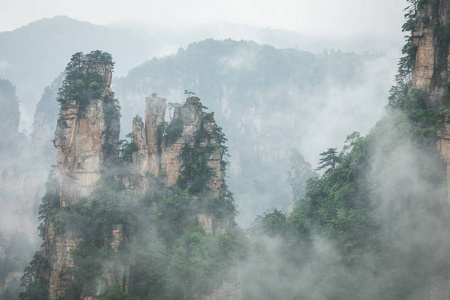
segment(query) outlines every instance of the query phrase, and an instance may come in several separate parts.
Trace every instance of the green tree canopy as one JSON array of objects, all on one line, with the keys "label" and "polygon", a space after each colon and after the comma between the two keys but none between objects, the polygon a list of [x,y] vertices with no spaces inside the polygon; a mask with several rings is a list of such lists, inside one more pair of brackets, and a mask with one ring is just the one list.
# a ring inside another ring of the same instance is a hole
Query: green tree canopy
[{"label": "green tree canopy", "polygon": [[337,149],[335,148],[328,148],[327,150],[321,153],[320,154],[321,158],[319,161],[319,167],[315,170],[320,170],[325,169],[325,173],[329,173],[328,172],[336,169],[336,167],[340,162],[340,158],[338,155]]}]

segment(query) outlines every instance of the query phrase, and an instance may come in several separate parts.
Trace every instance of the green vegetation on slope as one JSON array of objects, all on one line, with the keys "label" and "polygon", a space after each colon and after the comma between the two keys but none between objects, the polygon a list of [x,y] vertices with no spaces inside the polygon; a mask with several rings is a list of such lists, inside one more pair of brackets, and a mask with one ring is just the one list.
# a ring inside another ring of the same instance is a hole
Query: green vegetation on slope
[{"label": "green vegetation on slope", "polygon": [[[289,205],[290,195],[285,173],[289,165],[289,153],[292,148],[306,145],[305,136],[311,131],[318,118],[311,113],[322,109],[336,99],[330,95],[330,86],[341,88],[347,92],[364,82],[367,64],[376,58],[370,55],[360,55],[331,50],[319,55],[294,49],[277,49],[268,45],[260,45],[251,41],[215,40],[210,39],[194,43],[172,55],[160,58],[155,58],[131,70],[127,76],[116,81],[121,98],[129,100],[123,104],[122,114],[129,119],[144,109],[142,99],[155,91],[172,101],[176,101],[182,97],[177,92],[186,89],[194,91],[206,101],[205,105],[215,112],[215,117],[227,133],[233,168],[230,173],[229,184],[235,195],[236,201],[240,208],[239,223],[248,226],[256,209],[261,213],[273,207],[278,207],[286,212]],[[330,118],[334,119],[335,113]]]},{"label": "green vegetation on slope", "polygon": [[[276,210],[263,216],[263,230],[280,244],[274,251],[279,257],[275,266],[268,264],[258,265],[259,271],[272,271],[272,275],[267,275],[252,281],[247,292],[248,299],[276,299],[283,295],[283,299],[415,299],[427,299],[429,295],[429,274],[443,274],[449,270],[447,263],[449,256],[444,249],[448,249],[450,236],[447,229],[450,224],[450,211],[446,202],[444,181],[445,173],[437,146],[437,130],[442,126],[449,107],[444,101],[436,107],[429,107],[428,95],[424,91],[412,89],[410,73],[414,67],[415,53],[408,45],[411,39],[407,38],[407,45],[403,50],[405,57],[400,60],[397,85],[392,88],[387,113],[365,138],[356,133],[348,136],[344,149],[339,153],[333,147],[321,153],[320,169],[324,169],[324,175],[308,180],[306,197],[298,202],[289,218]],[[410,1],[413,6],[404,28],[409,31],[414,27],[415,17],[416,2]],[[262,261],[267,260],[267,255],[273,255],[260,236],[256,243],[267,247],[258,258]],[[307,278],[308,282],[296,286],[287,284],[303,277]],[[271,292],[263,295],[258,289]]]},{"label": "green vegetation on slope", "polygon": [[[61,281],[66,277],[64,294],[60,299],[78,299],[83,294],[93,290],[104,273],[122,274],[124,279],[110,285],[101,299],[191,299],[194,295],[210,293],[229,276],[228,271],[243,250],[242,238],[237,231],[230,234],[210,234],[203,231],[196,214],[208,213],[218,221],[234,216],[235,210],[232,197],[226,186],[222,186],[218,196],[214,196],[208,185],[214,174],[207,163],[214,150],[226,155],[227,148],[223,144],[227,140],[220,127],[216,127],[211,133],[202,128],[195,135],[194,144],[186,143],[182,149],[183,169],[176,185],[169,188],[160,182],[161,178],[152,178],[149,174],[147,180],[150,185],[145,196],[127,188],[125,184],[134,178],[129,172],[130,157],[136,149],[134,144],[127,141],[121,141],[120,157],[114,161],[113,172],[105,172],[102,179],[97,182],[95,190],[90,195],[67,207],[61,208],[59,196],[59,179],[53,174],[49,179],[46,192],[39,210],[41,223],[40,228],[43,233],[51,227],[57,235],[67,234],[81,242],[71,253],[76,267],[66,270]],[[43,299],[48,291],[48,273],[51,269],[47,260],[39,250],[21,280],[25,290],[21,295],[20,299]],[[75,89],[62,87],[76,95],[85,89],[81,84]],[[221,165],[224,169],[227,163],[222,161]],[[52,254],[54,245],[49,245]],[[210,115],[202,113],[206,119]],[[83,62],[75,65],[83,66]]]},{"label": "green vegetation on slope", "polygon": [[[337,156],[339,163],[334,166],[335,156],[331,157],[329,151],[322,153],[322,166],[329,165],[323,176],[309,179],[305,198],[299,201],[291,215],[287,218],[277,210],[263,217],[263,230],[280,244],[280,249],[276,250],[278,271],[273,270],[274,266],[264,264],[269,254],[261,254],[261,263],[271,275],[249,281],[256,286],[248,290],[248,299],[275,299],[281,295],[286,299],[297,299],[301,297],[312,299],[332,298],[337,299],[427,299],[428,293],[427,276],[446,268],[443,262],[448,260],[448,255],[442,252],[448,245],[449,235],[446,229],[450,224],[450,215],[443,191],[444,172],[439,153],[436,148],[436,129],[443,117],[439,112],[415,105],[424,100],[417,95],[425,95],[418,90],[404,91],[403,96],[393,95],[397,101],[405,105],[402,110],[393,109],[393,101],[389,112],[372,130],[365,138],[355,134],[350,135],[343,150]],[[315,267],[309,282],[299,286],[287,284],[294,278],[299,279],[310,267]],[[257,287],[262,289],[268,285],[272,295],[267,296],[256,293]]]}]

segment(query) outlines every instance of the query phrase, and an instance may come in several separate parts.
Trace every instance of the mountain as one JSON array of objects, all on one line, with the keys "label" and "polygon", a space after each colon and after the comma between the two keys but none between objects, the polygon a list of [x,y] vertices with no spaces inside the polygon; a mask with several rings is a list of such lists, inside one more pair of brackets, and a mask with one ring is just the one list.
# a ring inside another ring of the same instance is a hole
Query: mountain
[{"label": "mountain", "polygon": [[40,227],[43,243],[40,250],[36,252],[22,279],[25,291],[20,294],[20,299],[95,299],[126,297],[180,299],[208,299],[218,293],[221,298],[229,283],[233,288],[229,292],[240,293],[234,288],[236,284],[227,274],[242,243],[234,220],[235,210],[232,197],[225,183],[225,163],[222,158],[226,153],[224,135],[215,122],[213,113],[205,113],[199,97],[188,97],[183,105],[175,109],[172,122],[166,123],[164,119],[167,107],[166,100],[155,96],[146,98],[145,124],[138,115],[133,121],[132,141],[119,143],[120,109],[111,88],[113,62],[110,53],[94,51],[88,54],[76,53],[68,65],[59,101],[60,113],[55,134],[54,144],[57,149],[56,170],[49,178],[46,192],[39,210]]},{"label": "mountain", "polygon": [[0,43],[4,45],[0,51],[0,78],[5,78],[15,83],[22,113],[21,129],[29,130],[31,124],[35,106],[40,96],[41,91],[53,81],[63,70],[66,62],[73,53],[81,51],[91,51],[96,48],[112,53],[117,61],[116,70],[116,75],[123,76],[132,68],[153,57],[171,54],[193,42],[210,38],[223,39],[232,38],[238,40],[243,39],[256,41],[262,44],[269,44],[279,48],[296,48],[320,53],[327,49],[338,49],[363,52],[370,51],[389,56],[399,43],[393,39],[384,37],[369,38],[364,36],[350,37],[346,39],[333,37],[315,37],[305,36],[298,33],[268,28],[256,28],[228,23],[212,24],[205,26],[186,28],[182,31],[164,27],[160,24],[153,24],[119,23],[106,26],[101,26],[60,16],[38,20],[20,28],[9,32],[0,32]]},{"label": "mountain", "polygon": [[67,61],[73,53],[81,51],[89,51],[93,49],[100,49],[114,53],[116,58],[121,62],[116,65],[116,73],[125,74],[131,68],[152,56],[158,48],[158,42],[148,35],[142,35],[138,32],[119,28],[111,28],[91,24],[60,16],[36,21],[13,31],[0,33],[0,42],[3,46],[0,50],[0,78],[4,78],[16,83],[18,97],[21,103],[21,107],[23,128],[29,129],[36,104],[41,92],[64,70]]},{"label": "mountain", "polygon": [[[287,216],[276,210],[262,216],[254,233],[256,257],[243,267],[248,277],[244,280],[250,287],[245,299],[269,299],[273,298],[294,299],[445,299],[450,291],[449,277],[450,269],[450,209],[449,205],[450,119],[449,83],[450,23],[449,14],[450,0],[432,1],[409,1],[403,30],[407,33],[395,85],[391,88],[386,113],[364,137],[357,132],[348,136],[343,149],[329,148],[321,153],[320,166],[325,172],[319,177],[310,179],[307,183],[305,196],[297,202],[291,214]],[[252,274],[265,274],[256,278]]]},{"label": "mountain", "polygon": [[[345,136],[355,129],[364,132],[373,125],[381,113],[386,102],[379,100],[386,97],[390,81],[388,76],[383,76],[384,80],[379,80],[379,72],[391,70],[385,56],[367,55],[331,51],[318,55],[294,49],[279,49],[249,41],[217,40],[208,39],[180,49],[177,54],[153,59],[131,70],[127,76],[115,80],[113,85],[122,109],[123,120],[130,119],[145,109],[145,98],[154,93],[167,98],[170,104],[168,110],[173,110],[175,104],[184,98],[184,90],[193,91],[203,98],[205,105],[215,112],[215,116],[227,133],[230,152],[229,184],[235,195],[236,203],[240,212],[237,220],[243,226],[248,226],[256,214],[261,214],[275,207],[287,213],[292,198],[287,182],[287,172],[289,168],[289,157],[292,148],[298,148],[308,162],[318,161],[318,154],[327,147],[340,145]],[[57,81],[47,88],[37,107],[32,136],[35,145],[40,149],[47,147],[47,154],[41,154],[51,161],[52,151],[51,141],[57,118]],[[131,123],[124,122],[122,136],[131,131]]]},{"label": "mountain", "polygon": [[[289,157],[292,148],[298,148],[308,161],[314,162],[318,159],[317,154],[327,147],[341,144],[346,135],[355,130],[364,132],[374,124],[381,114],[385,102],[380,100],[387,96],[381,87],[388,89],[390,81],[386,76],[386,82],[380,82],[378,75],[379,67],[384,68],[385,57],[366,54],[362,55],[332,51],[318,55],[294,49],[278,49],[268,45],[261,45],[250,41],[218,40],[208,39],[180,49],[176,54],[160,58],[155,58],[131,70],[127,76],[119,79],[115,82],[116,95],[121,102],[123,118],[128,119],[144,109],[143,97],[154,93],[166,97],[169,102],[178,103],[186,90],[194,92],[204,99],[205,105],[215,112],[215,117],[227,133],[230,152],[230,173],[229,184],[234,193],[239,211],[238,222],[244,226],[248,226],[256,215],[275,207],[287,212],[291,198],[287,181],[287,172],[289,168]],[[124,131],[129,133],[130,127],[125,124]]]},{"label": "mountain", "polygon": [[[440,262],[443,257],[426,245],[435,245],[438,235],[426,234],[434,228],[426,226],[434,216],[439,228],[446,224],[436,212],[447,213],[439,201],[430,201],[432,207],[416,204],[428,196],[435,200],[440,189],[436,153],[429,150],[436,142],[429,137],[442,114],[427,108],[445,95],[445,85],[439,86],[441,94],[431,97],[434,102],[426,102],[415,89],[391,94],[389,110],[396,104],[406,115],[396,119],[390,111],[365,139],[355,132],[344,139],[354,129],[366,133],[383,112],[392,68],[384,56],[368,54],[361,55],[332,50],[317,54],[295,49],[281,49],[248,41],[207,39],[179,49],[176,54],[152,59],[131,70],[128,75],[113,81],[111,55],[98,51],[74,55],[66,74],[60,75],[63,68],[55,63],[61,53],[44,47],[109,46],[132,46],[136,36],[117,38],[108,34],[117,30],[62,18],[40,21],[10,33],[0,33],[8,46],[2,56],[10,59],[2,63],[19,82],[19,90],[37,94],[48,84],[35,111],[31,141],[17,131],[18,103],[10,83],[4,84],[6,99],[0,103],[9,113],[5,131],[14,132],[11,147],[5,161],[31,167],[27,172],[2,171],[2,191],[16,185],[13,197],[3,197],[1,204],[28,213],[27,228],[35,221],[37,211],[44,222],[40,227],[45,243],[32,259],[23,279],[26,289],[21,298],[65,295],[69,298],[128,297],[134,295],[171,299],[212,297],[219,294],[236,299],[293,298],[323,299],[336,295],[347,299],[384,295],[395,298],[399,294],[424,296],[423,273],[404,266],[417,261],[429,250]],[[26,256],[12,255],[26,242],[19,236],[2,244],[0,263],[19,262],[2,273],[2,279],[17,292],[19,272]],[[51,163],[55,158],[50,139],[57,148],[57,172],[51,174],[42,206],[38,209],[36,178],[44,178],[40,161]],[[246,240],[233,222],[236,209],[242,213],[236,220],[245,227],[259,214],[254,241]],[[320,178],[306,179],[315,175],[310,166],[320,159],[333,161]],[[24,97],[22,117],[30,114],[34,97]],[[122,137],[130,132],[131,141],[119,139],[119,102],[122,107]],[[230,154],[228,188],[225,183],[227,140]],[[372,293],[366,291],[371,278],[378,282]],[[438,285],[446,278],[437,276],[433,281]],[[409,155],[422,142],[427,146]],[[118,74],[124,74],[116,55]],[[413,211],[405,213],[401,210],[411,204]],[[55,20],[65,26],[47,25]],[[341,153],[332,147],[345,145]],[[428,184],[426,189],[415,188],[423,183]],[[355,285],[365,286],[357,294]],[[2,207],[2,214],[14,215]],[[27,38],[32,46],[25,50]],[[319,270],[310,277],[309,270]],[[145,112],[144,121],[137,115]]]}]

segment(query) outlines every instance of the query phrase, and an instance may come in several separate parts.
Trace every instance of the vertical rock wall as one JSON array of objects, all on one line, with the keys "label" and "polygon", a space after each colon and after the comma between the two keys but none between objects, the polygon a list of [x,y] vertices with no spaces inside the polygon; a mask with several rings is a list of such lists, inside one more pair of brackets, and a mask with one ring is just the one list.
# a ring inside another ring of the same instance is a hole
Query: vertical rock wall
[{"label": "vertical rock wall", "polygon": [[[112,123],[105,120],[110,117],[105,115],[105,104],[104,99],[93,99],[83,111],[80,111],[80,104],[73,101],[61,110],[55,137],[54,144],[57,149],[57,170],[61,177],[61,203],[62,207],[75,203],[82,197],[89,195],[95,184],[101,177],[102,171],[106,164],[113,156],[117,156],[117,147],[120,129],[119,119],[117,117]],[[102,63],[94,63],[89,65],[84,65],[84,72],[95,72],[100,74],[106,79],[104,94],[114,97],[110,87],[112,74],[110,66]]]},{"label": "vertical rock wall", "polygon": [[145,179],[147,175],[158,177],[163,170],[161,164],[162,141],[164,121],[167,107],[165,99],[154,96],[146,97],[145,125],[141,117],[137,116],[133,119],[133,141],[138,149],[133,154],[132,162],[134,173],[139,176],[138,179],[138,186],[140,189],[145,191],[147,188]]},{"label": "vertical rock wall", "polygon": [[[221,137],[212,113],[205,113],[198,97],[189,97],[185,104],[175,108],[172,122],[166,124],[165,119],[167,107],[165,99],[153,96],[146,99],[145,123],[138,115],[133,119],[133,139],[136,149],[132,154],[131,174],[129,180],[129,188],[144,192],[153,187],[152,181],[157,181],[168,187],[175,185],[183,172],[184,165],[182,154],[184,147],[207,147],[211,150],[205,159],[212,175],[206,184],[213,197],[223,197],[226,191],[224,180],[225,170],[222,158]],[[105,97],[98,99],[91,99],[88,105],[82,109],[77,101],[69,101],[62,106],[56,132],[54,143],[57,150],[57,169],[60,185],[60,206],[62,210],[68,209],[93,191],[96,183],[109,169],[109,163],[118,153],[119,119],[108,120]],[[50,263],[50,270],[48,274],[50,299],[56,299],[65,294],[64,290],[74,279],[70,272],[75,265],[71,254],[82,242],[69,228],[62,234],[55,229],[55,225],[48,221],[43,231],[44,241],[43,255]],[[129,267],[116,262],[105,262],[100,276],[82,290],[83,300],[97,299],[104,293],[112,282],[123,282],[124,274],[129,273]],[[234,225],[234,215],[217,220],[213,215],[199,210],[197,219],[207,233],[227,233]],[[83,72],[97,72],[105,78],[106,83],[103,95],[113,97],[110,87],[111,79],[111,71],[108,65],[97,63],[83,66]],[[123,226],[119,224],[112,230],[112,241],[106,241],[113,250],[117,249],[125,238]],[[191,186],[190,178],[186,180],[187,187]]]},{"label": "vertical rock wall", "polygon": [[419,22],[412,33],[413,42],[417,49],[414,69],[412,75],[413,87],[427,91],[430,97],[430,105],[436,105],[445,91],[450,78],[449,49],[445,32],[449,22],[448,17],[448,11],[450,4],[449,0],[438,0],[436,1],[429,1],[421,7],[418,8],[416,17]]},{"label": "vertical rock wall", "polygon": [[[60,203],[61,209],[67,209],[73,204],[77,203],[81,198],[90,194],[94,188],[95,184],[102,176],[109,161],[118,155],[117,149],[120,126],[119,119],[108,115],[106,106],[105,99],[115,97],[110,88],[112,74],[109,64],[97,62],[87,63],[83,66],[83,73],[100,73],[106,81],[102,97],[98,99],[92,99],[85,109],[80,109],[80,104],[72,100],[61,109],[54,144],[57,149],[57,170],[60,180]],[[74,280],[68,272],[74,265],[70,252],[77,248],[80,242],[70,231],[60,234],[54,231],[53,224],[46,224],[44,235],[44,255],[51,263],[49,278],[50,285],[49,289],[50,299],[56,299],[61,296],[66,282]]]},{"label": "vertical rock wall", "polygon": [[[413,42],[417,49],[414,69],[412,75],[412,87],[416,89],[420,89],[425,91],[429,97],[429,104],[432,108],[446,102],[445,98],[450,96],[450,57],[448,37],[449,17],[450,0],[436,0],[434,1],[427,1],[422,7],[418,7],[416,17],[419,22],[412,33]],[[442,268],[442,272],[438,274],[430,274],[429,279],[430,290],[429,299],[434,300],[448,299],[448,295],[450,295],[449,266]],[[443,161],[446,166],[447,174],[447,200],[450,206],[450,119],[447,115],[445,119],[444,125],[438,132],[438,148],[441,153]]]},{"label": "vertical rock wall", "polygon": [[[200,139],[199,146],[215,145],[214,149],[207,159],[207,164],[213,174],[207,184],[214,198],[223,196],[224,188],[225,169],[222,163],[221,143],[217,132],[215,131],[217,127],[213,114],[203,112],[200,99],[196,97],[189,97],[183,105],[175,107],[174,114],[170,123],[166,125],[164,121],[167,107],[165,99],[152,96],[146,99],[146,108],[145,125],[140,117],[136,116],[133,121],[133,141],[138,149],[133,155],[133,165],[134,173],[138,175],[137,181],[140,189],[144,191],[148,188],[145,183],[147,177],[157,178],[168,187],[175,185],[183,169],[182,150],[185,145],[194,146],[198,138],[197,133],[201,130],[205,132],[205,137]],[[216,220],[211,215],[204,213],[199,213],[197,217],[204,230],[208,233],[214,234],[218,232],[225,233],[234,225],[234,218],[228,218],[221,220]]]}]

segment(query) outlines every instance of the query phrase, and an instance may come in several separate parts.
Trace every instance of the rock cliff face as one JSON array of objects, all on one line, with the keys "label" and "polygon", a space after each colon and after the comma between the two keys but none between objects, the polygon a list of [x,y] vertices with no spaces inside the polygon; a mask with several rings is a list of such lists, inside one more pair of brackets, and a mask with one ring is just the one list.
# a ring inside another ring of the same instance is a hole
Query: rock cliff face
[{"label": "rock cliff face", "polygon": [[[426,92],[431,107],[436,107],[440,105],[448,105],[448,101],[450,96],[450,38],[449,28],[450,24],[449,16],[450,0],[436,0],[434,1],[419,1],[416,13],[416,20],[418,21],[412,33],[412,40],[416,48],[414,68],[412,74],[412,87]],[[444,122],[444,126],[438,130],[438,149],[440,150],[447,172],[447,199],[450,206],[450,119],[447,115]],[[447,299],[450,292],[450,283],[447,273],[450,268],[447,264],[439,274],[430,274],[429,280],[430,286],[430,299],[434,300]]]},{"label": "rock cliff face", "polygon": [[119,154],[117,149],[120,127],[119,119],[107,116],[107,105],[104,100],[105,96],[114,97],[110,87],[112,75],[109,65],[102,63],[93,63],[83,66],[83,73],[99,73],[105,78],[104,96],[99,99],[92,99],[87,108],[81,109],[80,103],[72,100],[64,106],[60,113],[60,118],[58,122],[54,144],[57,149],[57,169],[61,175],[61,202],[62,208],[75,202],[81,197],[89,195],[95,184],[101,177],[102,172],[111,160]]},{"label": "rock cliff face", "polygon": [[[78,101],[70,99],[62,106],[58,122],[54,144],[57,150],[57,170],[60,182],[60,209],[70,209],[70,206],[78,202],[81,198],[89,195],[107,167],[110,161],[114,159],[118,154],[117,148],[119,135],[120,125],[118,116],[108,115],[108,104],[106,99],[111,99],[115,96],[110,89],[112,73],[110,65],[102,62],[91,62],[83,64],[82,73],[96,73],[101,75],[105,82],[101,97],[91,99],[87,107],[82,107]],[[80,241],[72,232],[56,233],[53,224],[50,222],[46,224],[43,234],[44,242],[43,254],[51,264],[49,275],[49,299],[56,299],[63,294],[66,282],[74,279],[68,271],[75,266],[70,252],[77,248]],[[92,299],[89,291],[87,291],[84,299]]]},{"label": "rock cliff face", "polygon": [[[446,0],[438,0],[436,1],[421,1],[417,8],[415,19],[418,21],[412,33],[412,40],[416,48],[414,68],[412,72],[412,87],[426,92],[428,97],[428,104],[433,107],[439,105],[448,105],[448,101],[450,96],[450,48],[449,15],[450,1]],[[445,124],[438,132],[439,139],[438,146],[444,161],[447,165],[447,178],[450,174],[450,118],[446,117],[444,122]],[[450,184],[449,187],[448,199],[450,205]]]},{"label": "rock cliff face", "polygon": [[[220,133],[217,132],[218,127],[215,122],[213,113],[203,113],[200,99],[196,97],[189,97],[183,105],[175,107],[171,122],[166,125],[165,119],[167,107],[166,99],[150,96],[146,100],[145,125],[141,117],[136,116],[133,121],[133,141],[137,148],[132,158],[133,172],[137,175],[138,188],[142,191],[148,190],[148,178],[158,178],[165,186],[170,187],[176,184],[179,177],[183,178],[182,172],[184,168],[183,151],[184,147],[208,146],[212,147],[207,159],[207,165],[212,175],[207,181],[207,185],[213,197],[222,197],[225,190],[225,170],[222,160]],[[227,233],[234,225],[234,218],[226,218],[219,220],[208,213],[198,213],[197,218],[206,233]],[[187,180],[186,187],[192,187],[193,182]]]},{"label": "rock cliff face", "polygon": [[[115,98],[111,88],[111,64],[91,60],[87,60],[72,73],[68,72],[60,94],[65,96],[59,99],[61,108],[55,134],[54,144],[57,151],[57,161],[56,172],[58,176],[57,214],[69,212],[94,191],[97,182],[103,178],[122,183],[127,193],[142,196],[156,187],[161,187],[163,191],[176,186],[188,192],[194,201],[204,196],[206,191],[210,199],[230,199],[225,182],[225,165],[222,159],[225,152],[223,144],[224,136],[215,122],[213,113],[205,113],[199,98],[189,97],[185,104],[174,107],[174,112],[170,122],[165,122],[167,107],[166,100],[155,96],[146,98],[145,122],[137,115],[133,121],[131,160],[128,164],[119,153],[119,113],[111,114],[111,99]],[[123,290],[128,290],[131,264],[135,263],[132,258],[118,261],[102,261],[101,270],[89,283],[79,284],[79,278],[74,273],[78,266],[74,257],[74,250],[82,249],[85,241],[77,230],[76,225],[61,230],[57,228],[61,224],[53,214],[46,221],[41,233],[44,239],[43,256],[50,266],[41,275],[48,283],[49,299],[57,299],[67,294],[67,287],[76,286],[81,289],[81,298],[85,300],[101,299],[112,283],[118,283]],[[225,208],[220,218],[206,207],[199,206],[191,214],[205,232],[214,235],[218,233],[230,233],[234,227],[234,209]],[[107,251],[116,252],[126,240],[135,239],[122,223],[108,227],[109,233],[99,238]],[[239,299],[240,289],[236,289],[236,284],[228,283],[219,287],[210,295],[211,299]],[[91,86],[97,86],[98,81],[104,83],[100,93],[90,90]],[[78,98],[80,88],[74,92],[73,86],[84,86],[90,86],[82,90],[82,97]],[[67,68],[71,68],[78,63],[75,55]],[[88,78],[97,78],[95,82],[83,85]],[[119,166],[125,166],[126,171],[116,172]],[[78,76],[83,79],[74,79],[70,76]],[[204,295],[197,295],[199,299],[203,299]],[[66,95],[73,95],[72,99]]]},{"label": "rock cliff face", "polygon": [[0,117],[3,121],[0,126],[1,133],[6,136],[10,136],[14,134],[17,134],[20,120],[19,103],[16,96],[16,89],[12,83],[7,80],[0,79],[0,106],[2,109],[0,113]]},{"label": "rock cliff face", "polygon": [[442,0],[436,1],[419,1],[426,4],[419,4],[416,17],[419,21],[412,33],[413,42],[417,50],[415,58],[415,64],[412,76],[413,83],[413,87],[427,91],[430,96],[430,105],[436,105],[448,88],[450,70],[449,59],[449,46],[447,40],[448,17],[449,1]]}]

